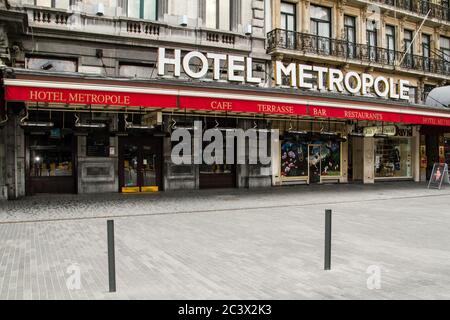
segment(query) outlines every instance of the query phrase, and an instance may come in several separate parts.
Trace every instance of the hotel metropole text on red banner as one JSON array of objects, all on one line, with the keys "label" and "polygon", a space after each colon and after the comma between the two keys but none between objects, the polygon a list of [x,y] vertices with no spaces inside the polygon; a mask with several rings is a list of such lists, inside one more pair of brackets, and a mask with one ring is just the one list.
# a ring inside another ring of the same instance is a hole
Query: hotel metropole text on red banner
[{"label": "hotel metropole text on red banner", "polygon": [[364,109],[364,106],[354,108],[318,106],[301,103],[290,103],[272,102],[276,100],[284,100],[275,96],[260,96],[258,101],[244,97],[240,99],[233,99],[204,97],[194,96],[159,93],[145,93],[144,89],[140,92],[128,92],[57,88],[30,86],[20,86],[8,85],[14,81],[7,81],[5,96],[7,101],[21,101],[77,105],[96,104],[101,105],[150,108],[179,108],[193,110],[199,110],[223,112],[234,112],[255,113],[273,115],[311,116],[317,118],[336,118],[362,120],[446,126],[450,126],[450,119],[444,115],[433,115],[403,112],[393,112]]}]

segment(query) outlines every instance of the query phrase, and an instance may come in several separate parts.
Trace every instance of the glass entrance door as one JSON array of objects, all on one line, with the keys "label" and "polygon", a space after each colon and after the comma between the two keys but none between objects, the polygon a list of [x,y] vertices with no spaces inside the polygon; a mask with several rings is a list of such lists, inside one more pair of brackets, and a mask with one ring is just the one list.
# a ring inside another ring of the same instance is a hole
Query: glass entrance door
[{"label": "glass entrance door", "polygon": [[142,160],[141,169],[142,177],[141,192],[150,191],[157,191],[156,189],[159,185],[157,179],[157,161],[158,157],[155,146],[146,145],[142,145]]},{"label": "glass entrance door", "polygon": [[134,191],[139,192],[138,174],[140,170],[139,165],[139,146],[131,142],[128,141],[124,143],[122,150],[123,158],[122,162],[123,172],[123,177],[122,192],[125,188],[131,192],[135,187]]},{"label": "glass entrance door", "polygon": [[309,175],[308,173],[309,178],[308,179],[310,184],[313,183],[318,183],[320,182],[321,170],[321,151],[320,153],[321,146],[319,145],[309,145],[308,149]]},{"label": "glass entrance door", "polygon": [[120,153],[119,157],[120,165],[120,191],[125,193],[142,192],[148,192],[159,191],[161,184],[161,156],[160,158],[161,149],[159,141],[146,138],[147,142],[137,138],[127,138],[129,137],[120,139]]}]

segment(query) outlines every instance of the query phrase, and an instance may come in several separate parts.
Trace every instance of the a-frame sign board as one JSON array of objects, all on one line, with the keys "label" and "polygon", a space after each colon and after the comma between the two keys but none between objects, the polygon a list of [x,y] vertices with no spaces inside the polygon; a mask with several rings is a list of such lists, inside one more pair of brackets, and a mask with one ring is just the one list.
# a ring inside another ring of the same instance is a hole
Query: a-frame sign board
[{"label": "a-frame sign board", "polygon": [[443,182],[450,184],[449,174],[448,170],[448,166],[447,163],[434,163],[433,168],[428,185],[428,188],[442,189],[441,188]]}]

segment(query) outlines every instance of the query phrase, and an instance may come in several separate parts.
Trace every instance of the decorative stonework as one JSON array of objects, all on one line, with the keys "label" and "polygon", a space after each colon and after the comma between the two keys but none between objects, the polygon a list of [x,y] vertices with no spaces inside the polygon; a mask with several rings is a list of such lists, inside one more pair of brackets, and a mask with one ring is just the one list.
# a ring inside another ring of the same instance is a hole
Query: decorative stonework
[{"label": "decorative stonework", "polygon": [[256,35],[260,36],[264,34],[264,1],[262,0],[253,0],[252,3],[252,22],[253,34]]},{"label": "decorative stonework", "polygon": [[6,28],[4,25],[0,25],[0,65],[5,64],[10,60],[10,56],[8,46],[9,48],[8,34],[7,36]]}]

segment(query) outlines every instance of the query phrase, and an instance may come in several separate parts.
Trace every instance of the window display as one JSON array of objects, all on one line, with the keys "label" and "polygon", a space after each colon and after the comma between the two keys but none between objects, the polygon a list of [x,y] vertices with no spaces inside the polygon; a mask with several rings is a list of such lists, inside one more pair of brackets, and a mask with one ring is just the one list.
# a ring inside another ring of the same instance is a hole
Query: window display
[{"label": "window display", "polygon": [[331,140],[326,142],[322,142],[321,149],[321,176],[341,176],[340,167],[340,160],[341,156],[340,151],[340,142],[336,142]]},{"label": "window display", "polygon": [[307,156],[308,152],[307,145],[306,143],[291,141],[283,141],[281,147],[281,175],[285,177],[291,177],[308,176],[308,160]]},{"label": "window display", "polygon": [[411,154],[411,139],[409,138],[391,137],[393,138],[385,138],[375,139],[375,159],[374,163],[375,167],[375,177],[403,177],[410,178],[412,177]]},{"label": "window display", "polygon": [[[281,176],[286,177],[297,177],[308,176],[308,166],[312,165],[319,170],[321,176],[341,176],[341,163],[340,142],[334,141],[331,139],[321,139],[317,140],[305,139],[302,141],[298,141],[294,138],[284,140],[281,145]],[[315,145],[314,154],[308,157],[308,145]]]},{"label": "window display", "polygon": [[72,161],[71,138],[70,136],[66,136],[59,139],[53,139],[46,136],[30,136],[30,176],[35,177],[64,176],[72,176],[73,168]]}]

